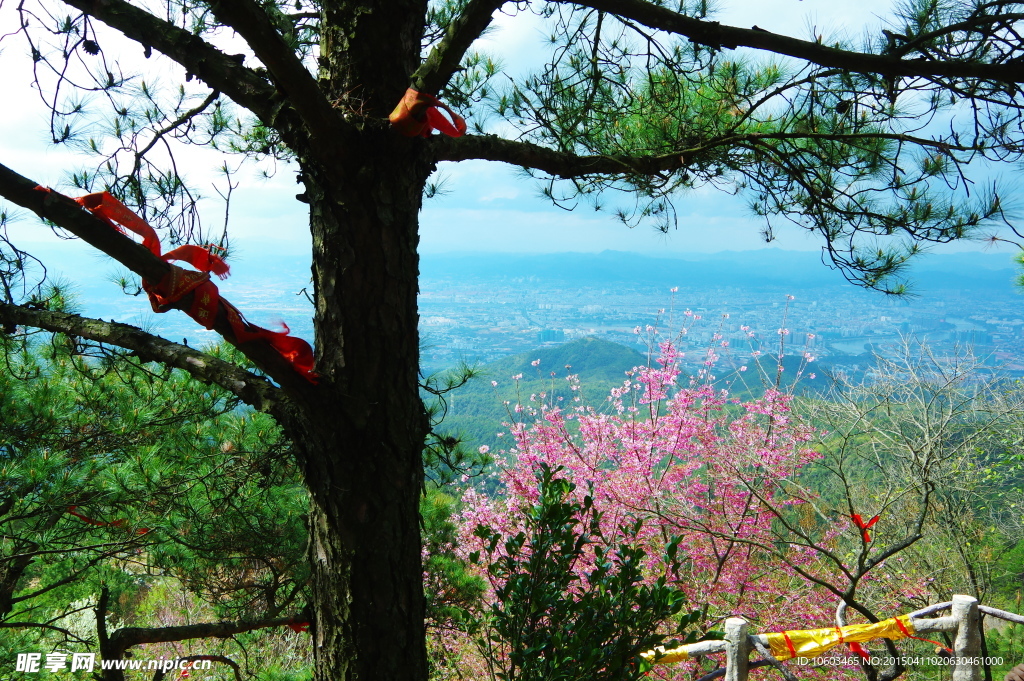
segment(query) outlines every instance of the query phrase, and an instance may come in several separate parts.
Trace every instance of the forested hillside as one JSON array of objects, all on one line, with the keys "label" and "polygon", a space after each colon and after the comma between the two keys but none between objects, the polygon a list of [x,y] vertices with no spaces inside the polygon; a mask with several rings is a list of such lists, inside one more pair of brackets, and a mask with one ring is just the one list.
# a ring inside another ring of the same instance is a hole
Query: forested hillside
[{"label": "forested hillside", "polygon": [[584,338],[559,346],[516,355],[477,367],[475,376],[464,386],[446,396],[446,410],[441,426],[443,432],[461,437],[472,448],[484,446],[496,451],[509,445],[510,440],[497,437],[497,433],[507,430],[501,424],[515,419],[515,404],[530,404],[530,399],[570,403],[578,393],[571,390],[565,377],[576,374],[587,386],[587,398],[601,399],[613,387],[621,385],[628,371],[647,362],[648,358],[635,350],[613,343],[593,338]]}]

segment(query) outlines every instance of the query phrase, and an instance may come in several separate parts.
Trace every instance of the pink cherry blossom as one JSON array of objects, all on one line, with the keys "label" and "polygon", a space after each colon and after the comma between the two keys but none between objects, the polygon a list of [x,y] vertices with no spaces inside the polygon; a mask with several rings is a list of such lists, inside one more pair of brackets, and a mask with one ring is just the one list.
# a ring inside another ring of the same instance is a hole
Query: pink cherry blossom
[{"label": "pink cherry blossom", "polygon": [[[565,406],[540,406],[532,422],[507,424],[513,444],[496,479],[505,496],[491,497],[471,489],[464,495],[459,542],[465,555],[488,548],[472,533],[480,523],[511,537],[523,529],[526,510],[537,500],[535,474],[544,464],[575,484],[574,501],[590,496],[600,516],[601,534],[610,545],[624,539],[623,527],[639,522],[639,540],[647,554],[646,572],[651,583],[664,576],[684,590],[692,607],[705,608],[709,627],[734,614],[747,618],[759,632],[827,626],[834,618],[835,596],[814,581],[832,566],[804,540],[780,541],[781,520],[815,516],[817,498],[803,485],[794,483],[802,471],[822,456],[811,447],[816,432],[792,412],[793,396],[769,388],[760,398],[741,400],[708,383],[718,357],[710,348],[698,376],[709,379],[687,381],[678,364],[681,354],[671,342],[662,342],[655,366],[638,366],[594,408],[577,401]],[[833,546],[850,523],[829,522],[813,524],[817,546]],[[663,557],[667,537],[681,537],[682,568],[674,573]],[[659,667],[661,678],[677,681],[695,678],[689,665]],[[855,678],[834,667],[820,673],[807,668],[799,672],[804,678],[831,679]],[[895,583],[883,596],[895,602],[920,585]],[[574,568],[584,580],[593,568],[593,554]],[[569,389],[579,395],[579,377],[567,378]],[[864,582],[877,579],[869,572]]]}]

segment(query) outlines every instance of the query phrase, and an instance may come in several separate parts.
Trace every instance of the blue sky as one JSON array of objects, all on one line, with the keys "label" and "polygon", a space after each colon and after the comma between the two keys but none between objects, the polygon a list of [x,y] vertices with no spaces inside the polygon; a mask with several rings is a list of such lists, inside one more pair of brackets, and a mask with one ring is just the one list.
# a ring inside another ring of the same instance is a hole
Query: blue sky
[{"label": "blue sky", "polygon": [[[691,252],[755,249],[769,247],[758,235],[764,224],[747,213],[742,199],[713,190],[697,191],[678,200],[679,228],[665,235],[643,226],[630,230],[606,213],[596,213],[586,203],[569,213],[539,197],[537,183],[498,163],[470,162],[442,167],[451,194],[427,201],[421,217],[421,251],[426,254],[459,251],[498,252],[628,251],[680,255]],[[82,162],[48,143],[46,112],[36,93],[30,90],[23,42],[9,39],[0,44],[0,64],[4,66],[6,99],[18,103],[0,113],[0,162],[45,184],[60,187],[62,175]],[[242,170],[243,185],[235,192],[232,219],[233,242],[242,254],[255,248],[298,253],[308,252],[309,239],[306,206],[293,199],[298,190],[292,170],[284,168],[270,181],[259,179],[253,170]],[[890,4],[879,0],[864,0],[855,3],[824,0],[752,0],[723,3],[717,20],[743,26],[752,25],[801,37],[854,30],[854,38],[868,25],[879,26]],[[481,47],[508,56],[506,62],[525,63],[525,55],[537,54],[544,37],[538,21],[530,15],[502,19]],[[225,158],[221,154],[192,151],[185,155],[195,185],[212,197],[212,170]],[[797,228],[779,224],[771,247],[798,250],[819,250],[821,242]],[[67,243],[57,244],[43,229],[27,219],[13,233],[25,243],[74,249]],[[0,13],[0,34],[8,32],[14,16],[7,5]],[[220,222],[222,208],[212,201],[207,204],[214,225]],[[960,244],[939,250],[979,250],[979,244]]]}]

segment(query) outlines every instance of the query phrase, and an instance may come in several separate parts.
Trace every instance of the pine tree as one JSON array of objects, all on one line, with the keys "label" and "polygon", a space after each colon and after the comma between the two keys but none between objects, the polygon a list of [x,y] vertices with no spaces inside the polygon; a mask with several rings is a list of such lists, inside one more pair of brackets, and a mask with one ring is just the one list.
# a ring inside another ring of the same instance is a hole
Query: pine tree
[{"label": "pine tree", "polygon": [[[309,571],[304,555],[307,500],[281,432],[268,416],[245,408],[232,393],[194,381],[187,373],[151,364],[140,366],[137,359],[63,334],[35,333],[28,343],[4,338],[0,380],[0,596],[0,650],[6,668],[14,669],[14,653],[63,648],[119,660],[135,645],[231,634],[303,621]],[[221,621],[170,627],[74,625],[85,610],[97,622],[136,623],[135,607],[148,590],[169,583],[209,603]],[[236,353],[214,349],[226,359],[242,360]],[[105,672],[104,679],[118,679],[121,672]]]}]

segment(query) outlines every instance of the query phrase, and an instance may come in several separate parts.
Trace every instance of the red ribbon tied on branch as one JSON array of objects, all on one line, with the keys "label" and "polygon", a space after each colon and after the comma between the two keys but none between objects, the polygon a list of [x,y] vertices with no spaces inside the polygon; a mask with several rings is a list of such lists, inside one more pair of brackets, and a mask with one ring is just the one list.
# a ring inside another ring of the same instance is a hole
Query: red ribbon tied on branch
[{"label": "red ribbon tied on branch", "polygon": [[[125,520],[121,519],[110,522],[104,522],[95,520],[75,511],[79,507],[75,505],[67,507],[67,512],[91,525],[99,527],[113,527],[124,528],[127,524]],[[134,532],[138,535],[145,535],[150,531],[149,528],[139,528]]]},{"label": "red ribbon tied on branch", "polygon": [[943,650],[952,655],[954,651],[942,643],[934,640],[920,637],[912,635],[905,625],[897,617],[896,623],[903,634],[912,639],[927,642],[934,644]]},{"label": "red ribbon tied on branch", "polygon": [[[467,127],[465,120],[432,95],[409,88],[389,117],[392,127],[401,134],[408,137],[429,137],[432,131],[436,130],[450,137],[459,137],[465,134]],[[442,114],[439,108],[447,112],[451,118],[451,122]]]},{"label": "red ribbon tied on branch", "polygon": [[852,514],[851,517],[854,523],[862,532],[863,539],[866,543],[872,541],[868,530],[877,523],[879,519],[878,515],[874,516],[871,520],[865,523],[860,514]]},{"label": "red ribbon tied on branch", "polygon": [[[152,227],[108,192],[100,192],[73,199],[122,234],[126,229],[140,236],[145,247],[155,255],[166,261],[177,260],[189,263],[199,271],[190,271],[173,265],[163,280],[154,285],[144,280],[143,287],[147,293],[154,311],[160,313],[165,312],[187,294],[194,292],[193,302],[185,313],[209,330],[214,326],[219,306],[223,305],[228,320],[238,343],[261,339],[267,342],[307,380],[316,384],[317,375],[313,372],[313,350],[307,342],[289,335],[290,330],[283,322],[284,332],[272,331],[255,325],[245,320],[240,311],[229,302],[220,297],[217,286],[210,280],[210,272],[223,279],[229,275],[229,267],[221,257],[212,252],[213,244],[205,248],[193,245],[183,245],[163,254],[158,236]],[[42,187],[36,187],[42,191],[52,191]]]}]

